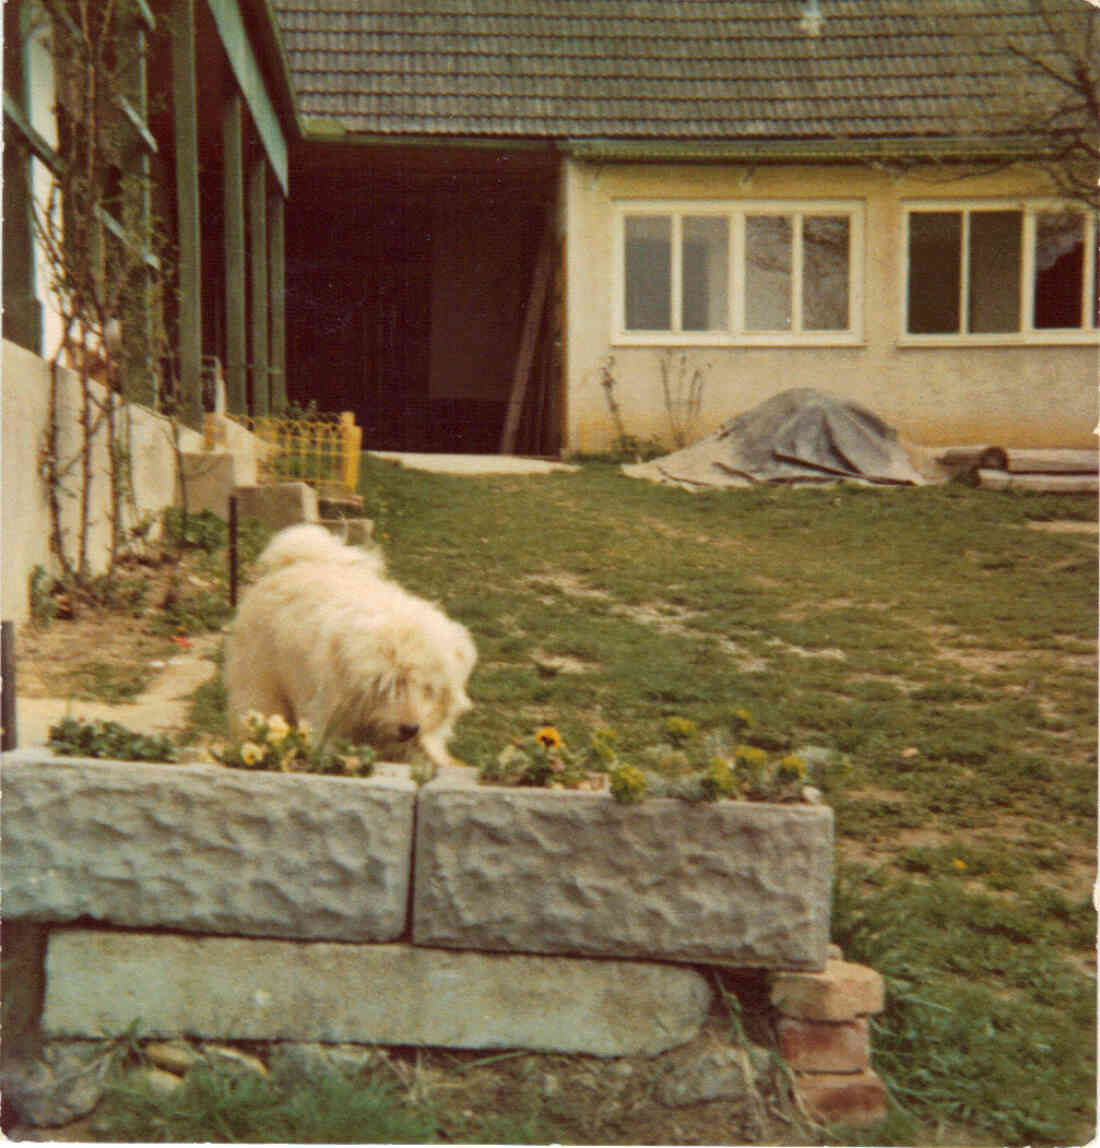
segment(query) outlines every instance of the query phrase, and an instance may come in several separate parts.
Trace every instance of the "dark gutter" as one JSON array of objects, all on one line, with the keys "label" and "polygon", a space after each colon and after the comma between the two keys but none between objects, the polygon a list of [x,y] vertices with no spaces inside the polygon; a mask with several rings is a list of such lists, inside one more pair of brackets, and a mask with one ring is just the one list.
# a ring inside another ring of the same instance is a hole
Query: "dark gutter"
[{"label": "dark gutter", "polygon": [[857,162],[897,160],[1006,160],[1042,157],[1047,152],[1045,147],[1033,139],[1006,137],[1002,139],[953,137],[910,138],[865,139],[825,138],[794,140],[754,139],[699,141],[648,139],[572,139],[561,142],[562,151],[576,158],[610,162],[781,162],[800,161]]}]

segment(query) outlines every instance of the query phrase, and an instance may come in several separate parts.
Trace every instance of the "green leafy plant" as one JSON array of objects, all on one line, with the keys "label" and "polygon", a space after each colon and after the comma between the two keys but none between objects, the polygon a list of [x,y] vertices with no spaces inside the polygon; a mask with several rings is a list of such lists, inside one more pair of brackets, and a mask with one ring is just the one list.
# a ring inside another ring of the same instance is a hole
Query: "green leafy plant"
[{"label": "green leafy plant", "polygon": [[645,774],[640,770],[628,764],[622,764],[614,766],[610,772],[610,791],[615,800],[624,804],[633,804],[639,802],[645,797],[648,786]]},{"label": "green leafy plant", "polygon": [[244,718],[246,736],[213,750],[214,759],[231,768],[288,772],[302,772],[367,778],[373,772],[376,754],[371,747],[354,745],[342,740],[327,744],[315,744],[310,724],[304,720],[292,725],[279,714],[267,716],[251,710]]},{"label": "green leafy plant", "polygon": [[199,512],[189,512],[183,507],[172,506],[165,508],[161,516],[166,541],[179,548],[192,548],[211,553],[225,546],[227,538],[227,523],[212,510],[206,509]]},{"label": "green leafy plant", "polygon": [[575,754],[567,746],[561,734],[555,727],[547,725],[540,728],[531,735],[512,742],[494,758],[482,764],[479,773],[481,781],[486,784],[563,789],[601,789],[607,784],[606,776],[600,776],[601,763],[598,754]]},{"label": "green leafy plant", "polygon": [[48,744],[54,752],[62,755],[127,761],[172,762],[179,760],[178,748],[166,735],[148,735],[135,732],[113,721],[96,720],[91,721],[70,717],[66,717],[49,728]]},{"label": "green leafy plant", "polygon": [[34,624],[45,628],[53,621],[57,613],[57,604],[52,592],[52,582],[45,567],[40,564],[34,567],[29,578],[29,597],[31,618]]}]

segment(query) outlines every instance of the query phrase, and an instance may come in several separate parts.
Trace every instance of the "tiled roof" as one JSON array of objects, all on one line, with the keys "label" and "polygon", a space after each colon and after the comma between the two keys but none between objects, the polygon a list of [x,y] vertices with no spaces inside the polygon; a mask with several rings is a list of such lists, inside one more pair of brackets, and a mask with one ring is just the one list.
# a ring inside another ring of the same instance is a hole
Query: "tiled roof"
[{"label": "tiled roof", "polygon": [[[1005,43],[1036,45],[1042,29],[1030,0],[818,0],[823,19],[819,36],[803,29],[804,0],[348,0],[272,0],[287,50],[301,115],[359,134],[514,137],[579,140],[788,140],[947,137],[965,134],[1006,104],[996,95],[1016,66]],[[1088,0],[1061,0],[1084,19]]]}]

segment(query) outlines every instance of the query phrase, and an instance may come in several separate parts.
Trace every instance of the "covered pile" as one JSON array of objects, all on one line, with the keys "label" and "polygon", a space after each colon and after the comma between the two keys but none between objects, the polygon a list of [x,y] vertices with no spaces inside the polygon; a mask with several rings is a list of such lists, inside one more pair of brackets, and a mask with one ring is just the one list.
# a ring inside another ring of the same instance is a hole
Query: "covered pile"
[{"label": "covered pile", "polygon": [[628,475],[693,487],[717,487],[755,484],[833,481],[840,478],[880,484],[922,485],[924,481],[898,440],[896,432],[865,407],[807,388],[796,388],[782,392],[749,411],[733,417],[716,432],[683,449],[652,461],[623,468]]}]

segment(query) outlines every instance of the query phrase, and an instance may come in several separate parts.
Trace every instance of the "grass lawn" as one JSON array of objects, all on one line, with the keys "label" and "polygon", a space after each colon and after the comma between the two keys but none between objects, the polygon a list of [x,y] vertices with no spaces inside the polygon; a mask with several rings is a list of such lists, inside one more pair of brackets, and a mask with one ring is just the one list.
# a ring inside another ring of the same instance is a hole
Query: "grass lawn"
[{"label": "grass lawn", "polygon": [[[1095,498],[983,492],[960,485],[929,488],[769,488],[694,494],[626,478],[610,464],[536,477],[450,477],[407,470],[366,457],[362,487],[393,575],[469,625],[481,655],[469,687],[476,708],[461,720],[451,749],[472,765],[490,761],[512,740],[552,723],[576,750],[597,730],[615,730],[620,758],[644,764],[671,716],[780,754],[814,745],[842,753],[848,776],[824,785],[838,822],[832,934],[849,959],[870,965],[887,978],[888,1008],[873,1021],[874,1064],[891,1092],[890,1116],[877,1128],[812,1133],[842,1144],[1080,1145],[1095,1135],[1096,923],[1091,898],[1096,866],[1097,543]],[[399,1050],[369,1090],[330,1080],[319,1093],[294,1080],[251,1084],[201,1077],[176,1100],[119,1095],[103,1138],[180,1140],[808,1143],[792,1124],[740,1119],[721,1101],[692,1113],[629,1099],[649,1087],[641,1069],[570,1057]],[[220,627],[227,618],[223,523],[192,519],[189,564],[151,568],[116,587],[118,614],[83,611],[98,637],[74,640],[60,624],[35,664],[72,693],[122,697],[149,641]],[[225,733],[224,689],[217,679],[194,695],[191,737]],[[262,531],[241,538],[246,558],[263,545]],[[144,645],[114,649],[106,637],[114,631]]]},{"label": "grass lawn", "polygon": [[894,1107],[886,1127],[872,1130],[875,1143],[935,1143],[948,1128],[965,1128],[973,1143],[1082,1143],[1095,1133],[1095,920],[1097,559],[1095,498],[984,493],[959,485],[918,489],[842,487],[687,493],[625,478],[610,465],[539,477],[449,478],[367,460],[363,488],[397,578],[441,603],[474,632],[481,656],[470,687],[477,708],[461,722],[452,750],[473,764],[495,755],[510,739],[549,722],[578,745],[596,727],[612,727],[627,750],[642,753],[670,715],[719,729],[739,707],[751,714],[756,741],[780,749],[816,744],[841,750],[851,758],[851,775],[828,795],[838,817],[837,874],[833,935],[850,959],[872,965],[888,979],[889,1007],[874,1023],[875,1065],[890,1087]]}]

